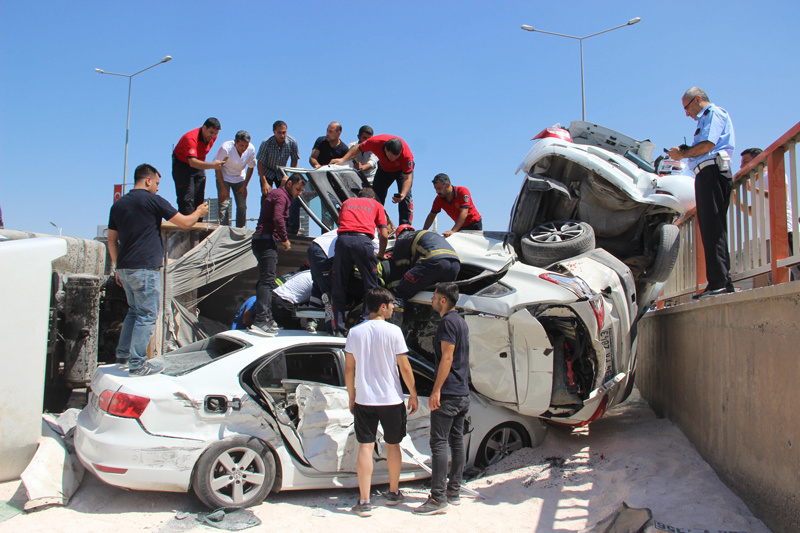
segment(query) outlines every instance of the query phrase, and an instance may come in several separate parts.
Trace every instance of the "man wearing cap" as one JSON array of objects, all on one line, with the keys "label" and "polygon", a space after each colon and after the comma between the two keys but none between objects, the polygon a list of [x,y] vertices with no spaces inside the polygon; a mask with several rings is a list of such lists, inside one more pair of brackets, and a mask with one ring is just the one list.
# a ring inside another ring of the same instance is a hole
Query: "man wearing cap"
[{"label": "man wearing cap", "polygon": [[398,224],[411,224],[413,219],[413,203],[411,192],[413,181],[414,160],[412,152],[404,140],[395,136],[382,134],[376,135],[353,147],[340,159],[333,159],[331,163],[340,165],[353,159],[360,153],[373,152],[378,158],[378,168],[374,178],[373,185],[378,201],[384,205],[389,187],[393,182],[397,182],[399,192],[393,196],[392,201],[398,204],[399,218]]},{"label": "man wearing cap", "polygon": [[682,105],[686,115],[698,122],[692,146],[673,147],[668,151],[669,157],[676,160],[687,159],[695,174],[695,193],[700,234],[704,249],[708,285],[703,292],[692,297],[696,299],[733,292],[734,288],[729,274],[730,266],[728,243],[727,214],[732,186],[731,158],[734,152],[734,129],[727,111],[709,102],[707,94],[699,87],[692,87],[682,96]]},{"label": "man wearing cap", "polygon": [[426,219],[423,229],[428,229],[433,223],[437,214],[443,210],[454,220],[455,224],[451,230],[443,232],[442,236],[447,237],[461,230],[482,230],[482,219],[474,204],[469,190],[462,186],[452,186],[448,175],[441,173],[435,176],[432,181],[437,194],[430,213]]},{"label": "man wearing cap", "polygon": [[204,160],[211,149],[221,128],[219,120],[212,117],[206,120],[202,127],[190,131],[183,135],[173,150],[172,159],[173,163],[172,172],[176,190],[178,210],[181,214],[190,215],[195,211],[196,207],[204,203],[206,174],[204,170],[211,169],[216,170],[222,168],[225,162],[218,159],[209,164]]},{"label": "man wearing cap", "polygon": [[233,192],[236,204],[236,227],[243,228],[246,224],[246,210],[247,188],[256,164],[254,147],[250,142],[250,134],[244,130],[237,132],[234,140],[224,142],[217,153],[216,160],[224,160],[224,167],[215,170],[218,195],[220,225],[230,225],[231,211],[231,192]]},{"label": "man wearing cap", "polygon": [[460,270],[460,261],[454,249],[442,235],[428,230],[415,231],[410,225],[400,225],[396,231],[396,238],[391,256],[402,277],[394,288],[394,292],[398,300],[397,305],[401,309],[405,307],[406,300],[421,291],[439,282],[452,282],[456,279]]},{"label": "man wearing cap", "polygon": [[[338,235],[336,240],[332,274],[332,299],[334,319],[334,334],[343,335],[347,332],[345,313],[347,282],[354,266],[358,268],[362,279],[364,294],[372,288],[378,286],[377,268],[379,259],[383,259],[388,239],[387,221],[383,207],[375,198],[373,189],[365,188],[360,191],[358,197],[350,198],[343,202],[338,219]],[[377,228],[379,232],[379,248],[376,256],[372,242]],[[363,311],[364,320],[370,315],[365,304]]]}]

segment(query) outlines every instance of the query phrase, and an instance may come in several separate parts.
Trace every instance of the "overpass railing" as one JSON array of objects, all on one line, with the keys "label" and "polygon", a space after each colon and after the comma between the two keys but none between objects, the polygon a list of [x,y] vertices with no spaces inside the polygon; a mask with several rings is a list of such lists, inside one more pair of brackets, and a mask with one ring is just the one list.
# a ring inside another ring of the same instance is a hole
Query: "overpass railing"
[{"label": "overpass railing", "polygon": [[[789,281],[789,268],[800,263],[800,233],[798,229],[798,172],[796,146],[800,138],[800,122],[794,126],[734,176],[728,218],[728,242],[731,261],[731,277],[734,283],[748,281],[760,276],[761,280],[770,277],[772,285]],[[703,248],[695,208],[676,221],[680,229],[681,250],[674,270],[659,301],[671,300],[700,291],[707,283]]]}]

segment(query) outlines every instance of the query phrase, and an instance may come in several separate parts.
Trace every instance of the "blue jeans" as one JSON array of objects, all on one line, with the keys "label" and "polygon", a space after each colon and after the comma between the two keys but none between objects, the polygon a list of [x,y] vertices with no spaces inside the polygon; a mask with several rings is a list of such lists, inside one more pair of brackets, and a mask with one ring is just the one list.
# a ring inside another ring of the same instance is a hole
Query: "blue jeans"
[{"label": "blue jeans", "polygon": [[[460,491],[465,461],[463,439],[465,420],[469,407],[469,396],[454,396],[442,395],[439,408],[431,412],[430,443],[432,462],[431,497],[438,502],[447,502],[445,491],[456,494]],[[448,475],[448,442],[450,447],[451,461]]]},{"label": "blue jeans", "polygon": [[140,368],[145,362],[147,358],[147,349],[153,332],[159,309],[162,291],[161,269],[119,269],[117,272],[125,290],[129,309],[122,326],[116,353],[117,363],[128,362],[130,370]]},{"label": "blue jeans", "polygon": [[236,227],[243,228],[246,224],[246,189],[243,182],[235,183],[224,182],[224,186],[227,190],[229,196],[224,200],[219,201],[219,215],[220,225],[230,226],[231,204],[231,190],[235,199],[236,207]]}]

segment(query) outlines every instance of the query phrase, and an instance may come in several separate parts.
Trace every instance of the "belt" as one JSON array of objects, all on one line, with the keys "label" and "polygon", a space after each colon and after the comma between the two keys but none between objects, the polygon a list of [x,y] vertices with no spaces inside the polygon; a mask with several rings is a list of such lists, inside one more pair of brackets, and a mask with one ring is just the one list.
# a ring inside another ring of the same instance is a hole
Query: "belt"
[{"label": "belt", "polygon": [[370,239],[374,239],[374,235],[371,235],[367,233],[361,232],[341,232],[337,234],[340,235],[347,235],[364,236]]},{"label": "belt", "polygon": [[699,174],[700,171],[704,168],[711,165],[716,165],[716,159],[709,159],[704,161],[703,161],[697,165],[693,171],[695,175]]}]

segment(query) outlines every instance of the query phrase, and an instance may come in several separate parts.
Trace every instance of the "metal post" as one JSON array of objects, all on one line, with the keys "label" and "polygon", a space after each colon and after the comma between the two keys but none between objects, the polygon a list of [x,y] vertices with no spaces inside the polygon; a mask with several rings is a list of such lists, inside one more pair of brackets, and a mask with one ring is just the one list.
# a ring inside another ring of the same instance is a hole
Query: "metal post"
[{"label": "metal post", "polygon": [[[581,70],[581,81],[582,103],[582,121],[586,121],[585,106],[585,93],[584,70],[584,66],[583,43],[583,39],[580,39],[580,48]],[[124,192],[124,186],[123,188],[123,194]]]},{"label": "metal post", "polygon": [[122,195],[125,195],[126,191],[127,177],[128,147],[129,143],[129,125],[131,102],[131,95],[132,83],[133,75],[129,79],[128,105],[127,107],[126,130],[125,152],[124,161],[123,187],[122,191]]}]

